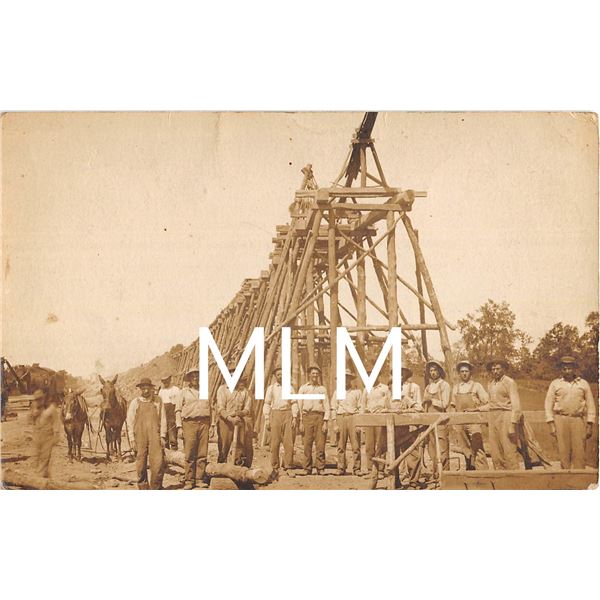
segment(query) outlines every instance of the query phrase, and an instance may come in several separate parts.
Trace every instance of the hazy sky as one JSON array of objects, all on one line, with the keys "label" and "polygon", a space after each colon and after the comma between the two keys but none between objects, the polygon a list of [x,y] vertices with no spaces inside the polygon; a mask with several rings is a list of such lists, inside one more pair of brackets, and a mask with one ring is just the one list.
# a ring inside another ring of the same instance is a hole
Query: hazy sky
[{"label": "hazy sky", "polygon": [[[3,354],[16,364],[35,362],[85,376],[103,365],[105,375],[134,366],[180,342],[190,343],[200,325],[208,325],[248,277],[255,277],[267,267],[276,225],[288,222],[288,207],[301,180],[300,168],[311,162],[319,185],[328,185],[337,176],[362,113],[57,113],[4,115],[2,120]],[[582,327],[586,315],[598,306],[598,268],[597,125],[589,114],[380,113],[373,134],[390,185],[428,191],[427,199],[417,199],[410,217],[420,233],[424,253],[446,316],[454,322],[489,299],[508,301],[517,315],[518,325],[537,339],[558,320]],[[413,260],[399,240],[399,268],[408,274],[414,270]]]}]

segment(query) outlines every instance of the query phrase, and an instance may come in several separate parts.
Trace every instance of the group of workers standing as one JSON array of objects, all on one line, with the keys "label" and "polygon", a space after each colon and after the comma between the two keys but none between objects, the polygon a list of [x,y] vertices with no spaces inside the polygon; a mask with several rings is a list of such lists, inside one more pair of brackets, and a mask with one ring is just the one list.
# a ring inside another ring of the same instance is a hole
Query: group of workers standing
[{"label": "group of workers standing", "polygon": [[[410,368],[402,368],[401,400],[393,400],[391,392],[391,379],[380,375],[370,392],[360,388],[352,371],[346,371],[346,396],[344,400],[329,395],[321,382],[321,369],[315,364],[308,369],[308,381],[297,390],[299,395],[321,395],[321,399],[290,399],[283,396],[281,368],[274,369],[273,381],[267,388],[263,406],[264,426],[270,437],[270,460],[274,478],[284,470],[289,477],[324,473],[327,433],[332,432],[337,437],[337,476],[348,472],[347,450],[349,444],[352,456],[352,473],[356,475],[372,473],[374,465],[381,470],[381,462],[372,460],[386,455],[387,440],[384,426],[365,427],[364,436],[365,455],[364,468],[361,453],[363,431],[354,422],[358,414],[421,412],[435,413],[484,411],[488,413],[489,447],[493,468],[503,470],[519,469],[517,428],[523,416],[517,383],[506,374],[508,363],[503,359],[492,359],[486,364],[491,376],[487,389],[473,378],[474,366],[466,360],[457,362],[458,381],[452,385],[447,381],[444,366],[433,359],[426,363],[426,385],[422,394]],[[199,396],[199,370],[190,370],[185,376],[183,389],[173,385],[171,376],[164,377],[159,393],[149,378],[143,378],[137,385],[141,394],[130,402],[127,413],[127,427],[136,456],[138,487],[142,489],[161,489],[165,465],[164,448],[176,450],[182,438],[185,458],[184,489],[207,486],[206,473],[209,439],[217,432],[218,462],[226,462],[234,445],[234,464],[248,467],[252,466],[254,429],[253,398],[247,387],[247,380],[243,375],[232,392],[224,382],[218,389],[215,407]],[[545,417],[551,435],[556,439],[562,469],[584,469],[586,439],[591,437],[596,413],[589,383],[577,375],[577,360],[565,355],[560,361],[561,376],[551,382],[545,400]],[[47,477],[51,450],[60,434],[60,410],[52,401],[38,407],[36,398],[32,407],[35,446],[40,475]],[[479,424],[453,425],[460,452],[464,455],[467,469],[490,469]],[[449,426],[441,425],[436,439],[432,434],[426,444],[433,472],[448,469],[450,457]],[[404,465],[411,481],[424,465],[424,451],[418,448],[409,453]],[[402,454],[410,444],[410,426],[395,426],[395,456]],[[294,442],[298,433],[304,438],[301,469],[294,469]],[[281,445],[283,449],[283,466],[280,462]],[[236,365],[231,364],[227,366],[232,372]]]}]

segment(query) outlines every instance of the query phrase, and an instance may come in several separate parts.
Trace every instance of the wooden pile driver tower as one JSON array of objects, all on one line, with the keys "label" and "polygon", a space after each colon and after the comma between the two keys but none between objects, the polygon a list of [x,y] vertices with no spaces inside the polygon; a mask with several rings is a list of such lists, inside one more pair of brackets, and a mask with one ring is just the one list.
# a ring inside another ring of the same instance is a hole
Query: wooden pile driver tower
[{"label": "wooden pile driver tower", "polygon": [[[372,366],[372,358],[378,354],[390,327],[401,325],[405,343],[414,345],[423,359],[428,359],[427,331],[438,331],[447,371],[452,372],[454,361],[447,332],[452,326],[444,317],[419,244],[418,232],[414,229],[408,215],[416,198],[426,197],[426,193],[388,186],[371,134],[378,113],[366,113],[351,143],[349,152],[338,177],[331,187],[319,187],[310,164],[302,169],[303,181],[290,207],[291,224],[277,227],[270,267],[257,278],[244,280],[240,290],[209,327],[224,359],[238,359],[254,327],[265,327],[265,376],[267,385],[279,360],[281,327],[288,326],[292,329],[292,383],[296,390],[305,379],[308,367],[315,362],[322,368],[323,382],[332,394],[335,385],[336,343],[336,327],[346,326],[365,365]],[[398,224],[402,225],[412,248],[411,264],[415,264],[414,284],[397,272],[398,258],[396,241]],[[398,302],[398,283],[408,289],[418,302],[419,323],[410,323]],[[198,366],[198,341],[182,351],[178,372],[179,381],[187,370]],[[216,401],[216,391],[222,380],[215,362],[209,368],[211,401]],[[260,400],[255,411],[257,430],[261,421]],[[245,373],[253,380],[253,357]],[[367,281],[369,271],[373,281]]]}]

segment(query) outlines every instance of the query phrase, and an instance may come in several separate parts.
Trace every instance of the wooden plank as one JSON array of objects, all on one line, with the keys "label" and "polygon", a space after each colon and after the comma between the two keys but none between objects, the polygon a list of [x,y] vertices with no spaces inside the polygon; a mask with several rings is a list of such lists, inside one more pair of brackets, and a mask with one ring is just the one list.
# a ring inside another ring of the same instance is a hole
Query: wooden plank
[{"label": "wooden plank", "polygon": [[[386,463],[389,468],[394,464],[395,458],[395,441],[394,420],[393,415],[388,415],[386,421],[386,436],[387,440]],[[393,469],[387,477],[387,488],[391,490],[395,488],[395,473]]]},{"label": "wooden plank", "polygon": [[[435,422],[440,413],[393,413],[395,426],[404,425],[429,425]],[[449,425],[478,424],[488,424],[488,412],[448,412],[447,415],[449,419]],[[355,415],[355,425],[360,427],[367,426],[385,426],[387,417],[391,413],[375,413],[373,414],[361,414]],[[523,414],[528,423],[545,423],[545,415],[544,411],[524,411]]]},{"label": "wooden plank", "polygon": [[441,489],[450,490],[479,489],[514,490],[538,490],[589,489],[598,485],[598,469],[570,470],[551,469],[541,470],[521,470],[501,471],[487,470],[465,471],[443,471],[441,477]]}]

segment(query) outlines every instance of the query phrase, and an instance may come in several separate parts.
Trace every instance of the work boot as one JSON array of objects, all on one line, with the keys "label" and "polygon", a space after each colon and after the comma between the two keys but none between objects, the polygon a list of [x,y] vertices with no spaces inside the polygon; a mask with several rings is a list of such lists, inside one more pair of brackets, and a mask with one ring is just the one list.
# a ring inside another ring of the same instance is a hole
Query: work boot
[{"label": "work boot", "polygon": [[316,475],[319,476],[323,475],[324,474],[324,470],[322,469],[316,469]]},{"label": "work boot", "polygon": [[345,469],[341,469],[339,468],[334,471],[334,475],[339,476],[345,475],[346,473]]},{"label": "work boot", "polygon": [[298,472],[298,475],[301,476],[305,476],[309,475],[309,474],[308,470],[304,469],[300,469]]},{"label": "work boot", "polygon": [[295,472],[291,469],[287,469],[286,472],[287,476],[291,478],[295,478]]},{"label": "work boot", "polygon": [[188,481],[184,484],[183,489],[186,490],[191,490],[195,487],[194,482]]}]

